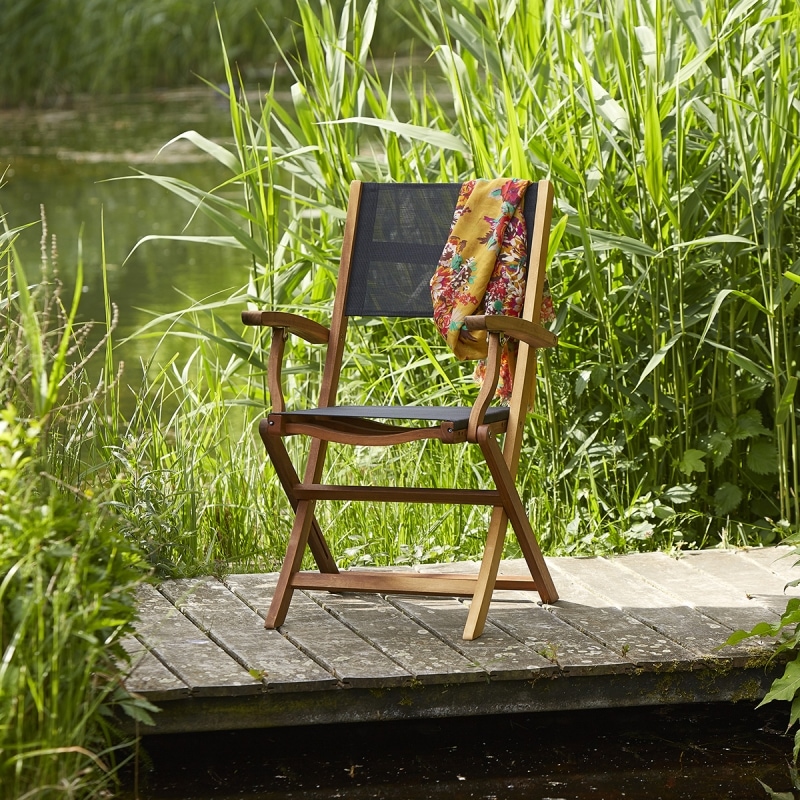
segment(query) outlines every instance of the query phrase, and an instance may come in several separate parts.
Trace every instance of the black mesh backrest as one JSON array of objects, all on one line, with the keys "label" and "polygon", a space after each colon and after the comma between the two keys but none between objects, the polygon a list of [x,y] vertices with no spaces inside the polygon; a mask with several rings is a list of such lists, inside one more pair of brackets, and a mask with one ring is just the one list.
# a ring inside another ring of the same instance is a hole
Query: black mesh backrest
[{"label": "black mesh backrest", "polygon": [[[430,283],[448,237],[461,184],[391,184],[363,183],[358,221],[353,249],[350,281],[345,311],[347,316],[433,317]],[[525,196],[525,216],[529,234],[535,212],[537,184],[532,183]]]}]

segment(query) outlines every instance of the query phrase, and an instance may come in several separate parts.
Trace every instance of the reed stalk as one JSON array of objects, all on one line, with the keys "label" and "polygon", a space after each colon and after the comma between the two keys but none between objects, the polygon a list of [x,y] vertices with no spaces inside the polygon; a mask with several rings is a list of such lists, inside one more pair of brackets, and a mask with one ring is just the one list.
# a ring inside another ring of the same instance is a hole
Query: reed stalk
[{"label": "reed stalk", "polygon": [[[345,198],[350,179],[433,181],[512,173],[531,179],[549,177],[558,188],[550,277],[558,305],[559,350],[543,357],[539,409],[529,423],[520,482],[547,549],[560,552],[602,552],[774,541],[798,525],[798,272],[793,233],[797,221],[798,121],[790,109],[799,78],[795,18],[776,0],[734,6],[717,1],[701,12],[692,4],[562,0],[545,7],[523,0],[479,4],[463,0],[423,0],[409,26],[432,55],[425,69],[383,76],[370,61],[371,38],[387,10],[376,2],[345,2],[340,12],[325,0],[298,4],[303,46],[280,54],[293,82],[287,97],[272,84],[256,107],[231,68],[226,72],[233,137],[224,149],[194,133],[183,135],[230,170],[230,179],[210,193],[164,177],[144,174],[219,223],[225,236],[251,256],[251,276],[228,304],[296,310],[326,322],[335,282]],[[370,320],[350,331],[357,353],[344,365],[342,401],[364,402],[380,396],[424,402],[448,395],[464,403],[473,395],[468,377],[425,325]],[[197,385],[188,391],[175,374],[166,385],[183,410],[169,424],[178,427],[182,417],[204,418],[206,401],[236,408],[244,432],[269,403],[264,384],[264,335],[222,323],[222,301],[172,328],[197,338]],[[385,511],[334,508],[329,519],[344,550],[357,546],[359,559],[385,561],[404,557],[384,531]],[[287,351],[287,395],[314,402],[322,355],[301,342]],[[428,523],[412,512],[405,522],[392,517],[392,529],[431,531],[461,556],[473,552],[464,519]],[[258,495],[258,451],[242,448],[251,498]],[[446,479],[476,469],[467,455],[446,460]],[[345,450],[333,469],[360,471],[366,455]],[[271,542],[280,541],[282,525],[255,519],[243,516]],[[213,536],[206,527],[193,557],[207,564]],[[200,466],[193,486],[215,485],[216,479]],[[276,483],[265,466],[267,493]],[[407,468],[394,461],[397,481]],[[375,547],[362,540],[372,530]]]}]

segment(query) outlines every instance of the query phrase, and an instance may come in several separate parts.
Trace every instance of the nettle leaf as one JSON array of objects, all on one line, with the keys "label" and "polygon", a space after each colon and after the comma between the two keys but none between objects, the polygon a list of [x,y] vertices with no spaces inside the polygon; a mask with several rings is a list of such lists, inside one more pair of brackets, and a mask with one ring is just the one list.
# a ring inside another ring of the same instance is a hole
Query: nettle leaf
[{"label": "nettle leaf", "polygon": [[776,443],[766,440],[759,440],[751,443],[749,449],[747,456],[747,467],[757,474],[770,474],[778,472],[778,457]]},{"label": "nettle leaf", "polygon": [[704,456],[706,455],[704,451],[693,449],[687,449],[684,453],[679,464],[679,468],[685,475],[690,475],[696,472],[706,472],[706,467],[703,461]]},{"label": "nettle leaf", "polygon": [[690,502],[696,491],[697,487],[693,484],[680,484],[669,488],[664,492],[663,497],[674,504],[680,504]]},{"label": "nettle leaf", "polygon": [[723,646],[733,646],[748,638],[757,637],[774,636],[779,633],[781,627],[780,623],[772,624],[765,622],[759,622],[750,630],[738,630],[731,634],[725,642]]},{"label": "nettle leaf", "polygon": [[[790,719],[787,731],[795,724],[800,716],[800,697],[795,697],[791,707]],[[800,729],[796,729],[794,736],[793,759],[796,764],[800,755]]]},{"label": "nettle leaf", "polygon": [[724,482],[716,491],[714,495],[714,500],[717,512],[722,515],[728,514],[739,506],[743,498],[743,494],[740,488],[729,482]]},{"label": "nettle leaf", "polygon": [[724,432],[716,431],[700,440],[710,457],[715,467],[720,467],[725,459],[730,453],[732,449],[732,441]]},{"label": "nettle leaf", "polygon": [[[758,783],[761,785],[765,792],[768,800],[795,800],[795,796],[793,792],[787,792],[775,791],[769,786],[761,780],[757,778]],[[800,732],[795,735],[796,741],[798,736],[800,736]],[[795,760],[796,762],[796,755]]]},{"label": "nettle leaf", "polygon": [[800,656],[795,660],[787,663],[783,675],[775,680],[759,706],[763,705],[774,700],[792,701],[800,688]]},{"label": "nettle leaf", "polygon": [[739,440],[761,436],[765,436],[769,435],[768,429],[764,427],[760,413],[755,409],[751,409],[739,416],[734,420],[727,418],[718,418],[717,422],[720,430],[728,435],[732,440]]},{"label": "nettle leaf", "polygon": [[800,623],[800,597],[792,597],[787,601],[786,609],[781,616],[781,625],[784,626],[796,624]]},{"label": "nettle leaf", "polygon": [[591,374],[591,384],[595,386],[601,386],[605,381],[609,371],[608,367],[602,364],[597,364],[592,367]]},{"label": "nettle leaf", "polygon": [[652,522],[646,521],[642,521],[636,523],[626,530],[623,535],[632,539],[643,540],[651,538],[654,532],[654,527]]},{"label": "nettle leaf", "polygon": [[794,699],[791,706],[789,723],[788,727],[791,728],[791,726],[795,724],[800,716],[800,695],[794,697]]},{"label": "nettle leaf", "polygon": [[671,507],[657,502],[653,508],[653,514],[659,519],[663,520],[675,517],[677,512]]}]

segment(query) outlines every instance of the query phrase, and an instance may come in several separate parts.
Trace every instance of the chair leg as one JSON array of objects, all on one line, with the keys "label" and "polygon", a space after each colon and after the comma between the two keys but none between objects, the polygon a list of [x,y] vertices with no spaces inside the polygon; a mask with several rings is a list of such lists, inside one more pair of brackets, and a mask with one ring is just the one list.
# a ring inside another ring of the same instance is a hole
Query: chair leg
[{"label": "chair leg", "polygon": [[[269,434],[266,426],[262,423],[260,430],[262,440],[281,484],[293,510],[297,513],[298,501],[294,494],[294,488],[300,481],[282,439],[278,436]],[[308,544],[319,570],[325,573],[338,573],[338,568],[316,518],[312,517]]]},{"label": "chair leg", "polygon": [[503,501],[503,505],[514,530],[541,599],[545,603],[554,603],[558,598],[558,594],[518,493],[513,478],[494,435],[484,428],[478,433],[478,442],[484,454],[488,466]]},{"label": "chair leg", "polygon": [[502,555],[508,520],[507,515],[502,507],[494,507],[492,514],[486,544],[475,591],[472,600],[462,638],[469,641],[479,637],[483,632]]},{"label": "chair leg", "polygon": [[315,519],[314,514],[316,502],[312,500],[298,501],[295,519],[284,560],[269,610],[266,617],[265,628],[272,629],[279,627],[285,620],[293,593],[292,578],[300,569],[312,526]]}]

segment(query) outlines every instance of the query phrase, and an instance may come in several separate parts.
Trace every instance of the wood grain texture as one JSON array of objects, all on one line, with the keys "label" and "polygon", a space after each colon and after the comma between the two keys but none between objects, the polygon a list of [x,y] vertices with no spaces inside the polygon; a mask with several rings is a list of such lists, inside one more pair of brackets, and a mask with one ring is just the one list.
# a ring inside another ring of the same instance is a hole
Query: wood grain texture
[{"label": "wood grain texture", "polygon": [[[262,627],[279,577],[275,574],[175,580],[141,588],[136,636],[125,641],[132,663],[126,685],[165,709],[155,716],[155,732],[254,727],[601,707],[624,705],[761,699],[782,665],[765,665],[775,643],[755,640],[721,648],[731,631],[776,618],[787,597],[782,588],[795,575],[785,547],[761,551],[709,551],[673,558],[661,553],[634,554],[615,558],[547,558],[547,563],[559,585],[560,600],[543,606],[535,592],[505,589],[493,593],[482,638],[464,642],[461,634],[469,603],[452,596],[338,594],[312,589],[297,589],[289,614],[278,631]],[[455,565],[428,565],[400,570],[446,582],[443,570],[456,569],[472,580],[480,565],[468,562]],[[500,563],[499,584],[514,587],[528,569],[524,558]]]},{"label": "wood grain texture", "polygon": [[164,664],[189,687],[191,694],[225,695],[254,694],[264,690],[261,681],[253,678],[245,668],[219,647],[200,629],[187,618],[162,594],[151,585],[142,585],[138,593],[138,602],[140,617],[136,628],[138,637],[157,657]]}]

